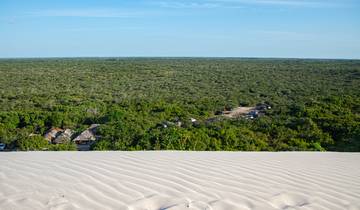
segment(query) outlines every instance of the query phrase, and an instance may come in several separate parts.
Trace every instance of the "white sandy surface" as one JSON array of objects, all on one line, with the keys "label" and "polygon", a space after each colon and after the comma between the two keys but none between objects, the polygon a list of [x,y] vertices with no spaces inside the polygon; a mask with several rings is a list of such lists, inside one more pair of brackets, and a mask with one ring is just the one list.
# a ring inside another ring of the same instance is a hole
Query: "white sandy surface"
[{"label": "white sandy surface", "polygon": [[350,153],[254,153],[232,152],[159,152],[26,152],[0,153],[0,209],[8,210],[15,209],[23,210],[30,209],[40,210],[45,209],[116,209],[143,210],[188,209],[261,210],[286,209],[343,210],[347,209],[354,210],[360,209],[360,154]]}]

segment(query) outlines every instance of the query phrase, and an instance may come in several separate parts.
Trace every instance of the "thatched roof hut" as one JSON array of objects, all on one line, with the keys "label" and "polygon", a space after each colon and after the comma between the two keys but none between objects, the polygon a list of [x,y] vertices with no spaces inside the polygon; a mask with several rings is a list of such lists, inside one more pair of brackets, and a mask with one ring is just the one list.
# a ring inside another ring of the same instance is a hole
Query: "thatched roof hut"
[{"label": "thatched roof hut", "polygon": [[74,139],[72,140],[76,143],[87,142],[91,141],[95,141],[97,138],[95,134],[96,134],[96,131],[99,126],[99,124],[92,124],[88,129],[84,131],[78,136]]},{"label": "thatched roof hut", "polygon": [[74,133],[72,130],[68,129],[67,129],[64,131],[53,140],[53,143],[57,144],[61,144],[70,142],[71,140],[71,138]]},{"label": "thatched roof hut", "polygon": [[96,131],[100,125],[98,124],[92,124],[88,129],[84,131],[78,136],[74,139],[73,138],[73,142],[74,142],[77,144],[78,150],[82,151],[86,151],[90,149],[91,145],[97,140]]},{"label": "thatched roof hut", "polygon": [[59,128],[52,128],[46,132],[44,136],[44,138],[50,142],[50,143],[58,137],[63,131],[63,129]]}]

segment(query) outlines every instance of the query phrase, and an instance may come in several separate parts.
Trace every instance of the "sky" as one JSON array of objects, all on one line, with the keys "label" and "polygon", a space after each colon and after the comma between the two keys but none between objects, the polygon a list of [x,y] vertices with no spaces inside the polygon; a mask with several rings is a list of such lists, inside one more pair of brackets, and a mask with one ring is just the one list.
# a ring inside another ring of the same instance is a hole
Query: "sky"
[{"label": "sky", "polygon": [[255,57],[286,58],[327,58],[360,59],[360,0],[136,0],[0,0],[0,58],[19,57],[131,57],[136,56],[159,57]]}]

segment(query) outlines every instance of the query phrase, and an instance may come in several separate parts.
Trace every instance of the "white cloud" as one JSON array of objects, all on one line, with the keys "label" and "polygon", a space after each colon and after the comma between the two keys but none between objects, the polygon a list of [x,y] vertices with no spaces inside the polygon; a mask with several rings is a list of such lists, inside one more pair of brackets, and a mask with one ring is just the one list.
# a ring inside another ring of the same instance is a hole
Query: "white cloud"
[{"label": "white cloud", "polygon": [[172,8],[180,9],[189,8],[199,9],[203,8],[208,9],[213,8],[217,8],[222,5],[218,4],[220,3],[215,3],[207,2],[203,3],[199,2],[167,2],[163,1],[165,2],[158,2],[158,3],[161,7]]},{"label": "white cloud", "polygon": [[346,1],[341,2],[333,0],[328,1],[320,0],[201,0],[193,0],[189,1],[185,0],[171,1],[172,0],[167,1],[165,0],[161,2],[157,2],[157,4],[163,7],[170,8],[185,9],[183,8],[200,9],[226,8],[242,8],[245,6],[251,5],[274,6],[300,7],[320,8],[323,7],[344,6]]},{"label": "white cloud", "polygon": [[133,26],[135,27],[122,26],[118,26],[120,27],[82,27],[70,28],[60,29],[65,31],[80,32],[103,32],[120,31],[132,31],[145,29],[143,27],[139,27]]},{"label": "white cloud", "polygon": [[113,9],[51,9],[49,10],[39,10],[28,13],[28,14],[32,16],[49,17],[87,17],[92,18],[90,17],[101,18],[128,18],[139,17],[144,15],[144,13],[142,12],[133,11],[133,12],[117,10]]},{"label": "white cloud", "polygon": [[319,1],[301,0],[210,0],[213,2],[233,3],[244,4],[250,4],[265,5],[269,5],[288,6],[296,6],[309,7],[313,7],[330,6],[335,5],[335,3],[330,1]]}]

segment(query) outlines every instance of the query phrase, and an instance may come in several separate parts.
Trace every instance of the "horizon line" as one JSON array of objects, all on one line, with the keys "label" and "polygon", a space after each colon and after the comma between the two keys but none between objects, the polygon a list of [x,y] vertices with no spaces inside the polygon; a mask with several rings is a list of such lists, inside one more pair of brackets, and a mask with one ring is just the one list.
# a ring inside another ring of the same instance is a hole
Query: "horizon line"
[{"label": "horizon line", "polygon": [[257,56],[259,57],[252,56],[246,57],[248,56],[31,56],[29,57],[25,56],[21,56],[17,57],[16,56],[12,57],[0,57],[0,60],[13,59],[98,59],[117,58],[121,59],[122,58],[156,58],[177,59],[175,58],[182,59],[188,59],[195,58],[204,59],[208,58],[219,59],[278,59],[299,60],[360,60],[360,58],[337,58],[315,57],[278,57]]}]

